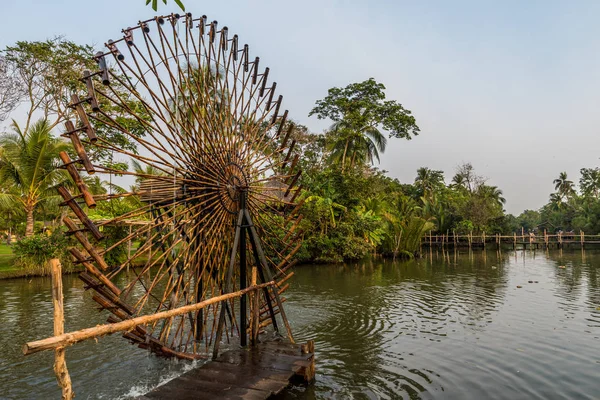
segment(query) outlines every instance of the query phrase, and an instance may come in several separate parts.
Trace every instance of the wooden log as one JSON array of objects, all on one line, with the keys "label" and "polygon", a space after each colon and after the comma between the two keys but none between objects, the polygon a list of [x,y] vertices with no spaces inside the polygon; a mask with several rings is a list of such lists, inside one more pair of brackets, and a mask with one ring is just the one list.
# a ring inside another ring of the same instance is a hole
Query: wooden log
[{"label": "wooden log", "polygon": [[[299,160],[299,154],[296,154],[293,159],[289,167],[289,171],[293,171],[295,168]],[[285,168],[285,164],[281,167],[284,168]]]},{"label": "wooden log", "polygon": [[89,191],[85,183],[79,174],[68,154],[63,150],[59,155],[64,164],[64,165],[68,172],[71,177],[76,184],[80,191],[87,206],[91,208],[96,208],[96,203],[92,195]]},{"label": "wooden log", "polygon": [[300,222],[301,222],[303,218],[303,214],[300,214],[288,232],[285,236],[283,240],[283,242],[287,242],[290,238],[290,237],[298,226]]},{"label": "wooden log", "polygon": [[74,247],[69,249],[70,252],[75,259],[84,266],[89,273],[97,279],[104,285],[113,293],[118,296],[121,294],[121,290],[115,285],[91,263],[87,261],[87,258],[76,248]]},{"label": "wooden log", "polygon": [[294,126],[294,124],[292,123],[290,123],[287,130],[285,135],[282,140],[279,150],[280,151],[281,151],[286,147],[287,143],[288,140],[293,130]]},{"label": "wooden log", "polygon": [[278,279],[282,276],[292,267],[297,263],[297,260],[294,260],[285,267],[278,270],[277,271],[274,276],[274,279]]},{"label": "wooden log", "polygon": [[82,281],[88,285],[88,287],[94,289],[98,293],[105,297],[124,311],[129,315],[133,315],[135,311],[131,306],[121,300],[119,296],[115,295],[112,291],[107,288],[100,282],[94,279],[96,278],[86,272],[82,272],[79,276]]},{"label": "wooden log", "polygon": [[142,316],[122,321],[117,323],[101,325],[72,332],[63,334],[40,340],[27,343],[22,348],[24,355],[29,355],[41,351],[49,350],[74,344],[86,340],[119,332],[128,331],[138,326],[192,312],[199,310],[213,304],[241,296],[249,292],[258,290],[275,284],[274,280],[265,283],[249,287],[245,289],[211,298],[201,302],[149,315]]},{"label": "wooden log", "polygon": [[288,280],[293,276],[294,276],[295,273],[292,271],[281,280],[277,282],[276,281],[276,286],[279,288]]},{"label": "wooden log", "polygon": [[106,270],[110,267],[106,263],[104,259],[97,253],[92,244],[88,241],[86,237],[78,228],[76,224],[68,217],[64,217],[63,221],[68,228],[71,232],[82,245],[87,252],[98,265],[102,270]]},{"label": "wooden log", "polygon": [[74,94],[71,96],[72,106],[76,111],[78,115],[80,121],[85,129],[87,135],[91,143],[97,142],[97,137],[93,128],[91,125],[86,113],[81,104],[81,100],[77,94]]},{"label": "wooden log", "polygon": [[59,186],[57,189],[59,193],[63,198],[65,202],[71,209],[75,214],[81,222],[91,233],[97,240],[103,239],[103,236],[96,225],[90,220],[84,212],[71,195],[67,188],[63,186]]},{"label": "wooden log", "polygon": [[299,242],[293,250],[277,265],[275,269],[276,271],[281,269],[284,265],[288,263],[293,256],[299,251],[302,245],[302,242]]},{"label": "wooden log", "polygon": [[293,177],[284,195],[284,198],[288,196],[290,192],[298,180],[302,173],[302,171],[300,168],[298,171]]},{"label": "wooden log", "polygon": [[92,175],[95,173],[95,169],[90,160],[81,141],[80,140],[76,129],[71,121],[66,121],[65,123],[66,131],[67,129],[66,135],[68,135],[79,158],[81,163],[83,164],[88,174]]},{"label": "wooden log", "polygon": [[[52,294],[54,310],[54,336],[64,335],[64,322],[63,293],[61,265],[59,259],[51,259],[50,261],[52,280]],[[71,381],[66,364],[64,347],[55,347],[55,354],[54,370],[58,384],[62,390],[62,400],[71,400],[74,396]]]},{"label": "wooden log", "polygon": [[88,100],[90,103],[92,110],[92,111],[96,112],[100,110],[95,93],[94,87],[92,79],[92,75],[89,71],[85,70],[83,74],[86,85],[88,92]]}]

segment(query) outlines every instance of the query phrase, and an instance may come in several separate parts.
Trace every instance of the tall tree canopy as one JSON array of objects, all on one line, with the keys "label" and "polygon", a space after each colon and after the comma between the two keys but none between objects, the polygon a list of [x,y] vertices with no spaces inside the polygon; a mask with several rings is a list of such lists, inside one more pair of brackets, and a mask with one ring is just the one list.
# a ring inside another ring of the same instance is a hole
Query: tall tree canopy
[{"label": "tall tree canopy", "polygon": [[379,160],[380,153],[384,152],[388,141],[381,130],[387,131],[390,137],[410,139],[419,133],[419,129],[414,118],[409,110],[404,109],[402,105],[393,100],[386,100],[385,86],[371,78],[363,82],[350,84],[344,88],[331,88],[325,98],[317,101],[309,116],[315,115],[320,119],[330,119],[334,122],[328,134],[329,148],[332,160],[341,165],[342,169],[348,166],[352,167]]},{"label": "tall tree canopy", "polygon": [[[22,106],[26,113],[25,121],[20,124],[23,134],[27,134],[34,120],[38,118],[45,119],[51,130],[68,119],[74,119],[75,113],[69,106],[72,94],[87,93],[85,83],[81,81],[84,71],[97,71],[98,67],[93,57],[95,52],[91,46],[77,44],[59,37],[44,41],[19,41],[3,50],[0,65],[0,88],[3,82],[11,86],[14,93],[0,107],[0,117],[5,118],[18,107]],[[137,119],[124,112],[123,108],[118,108],[101,95],[96,95],[102,111],[110,115],[134,135],[143,135],[145,131],[142,123]],[[89,118],[98,136],[127,150],[136,151],[136,147],[130,139],[119,130],[98,122],[93,118]],[[124,91],[117,80],[113,80],[110,91],[97,86],[97,91],[106,90],[107,94],[114,91],[127,107],[135,111],[141,119],[149,118],[142,104]],[[108,152],[96,149],[90,157],[108,159]],[[0,94],[0,104],[5,96]],[[119,76],[118,71],[112,71]]]},{"label": "tall tree canopy", "polygon": [[309,116],[315,115],[320,119],[328,118],[335,122],[343,121],[352,128],[380,128],[388,132],[390,137],[410,139],[414,136],[419,134],[420,130],[413,115],[400,104],[394,100],[386,100],[385,86],[371,78],[363,82],[350,84],[344,88],[331,88],[325,98],[316,102],[316,106],[310,111]]}]

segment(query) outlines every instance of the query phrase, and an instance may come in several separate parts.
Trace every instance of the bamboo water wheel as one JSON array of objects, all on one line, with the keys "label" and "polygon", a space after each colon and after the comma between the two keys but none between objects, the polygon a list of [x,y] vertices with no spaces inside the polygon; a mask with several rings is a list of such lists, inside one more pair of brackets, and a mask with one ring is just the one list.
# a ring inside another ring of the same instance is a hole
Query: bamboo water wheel
[{"label": "bamboo water wheel", "polygon": [[[59,191],[69,212],[63,222],[79,244],[70,249],[73,258],[86,268],[80,276],[111,323],[182,307],[248,287],[252,265],[258,268],[258,283],[277,282],[257,292],[261,303],[252,312],[259,317],[258,329],[279,331],[293,341],[292,333],[282,304],[293,257],[300,247],[299,211],[297,182],[301,172],[297,166],[299,154],[293,135],[293,124],[287,120],[288,111],[282,109],[282,96],[276,94],[276,83],[269,81],[269,68],[261,69],[259,57],[251,58],[248,45],[241,45],[237,36],[202,17],[172,14],[143,21],[122,31],[122,38],[106,42],[106,51],[95,54],[98,71],[85,71],[82,78],[88,90],[73,95],[71,105],[78,119],[67,122],[65,135],[74,143],[74,160],[65,152],[60,157],[76,185],[59,187]],[[193,312],[140,326],[123,335],[131,342],[162,356],[195,359],[217,354],[220,343],[237,341],[246,344],[249,321],[247,299],[243,296]],[[95,173],[117,179],[135,178],[137,184],[130,190],[92,196],[81,174]],[[138,202],[134,209],[107,220],[93,222],[86,210],[125,198]],[[96,133],[95,125],[121,133],[137,145],[137,151],[129,151]],[[140,165],[134,172],[116,163],[94,163],[90,150],[110,151],[115,160],[135,161]],[[127,256],[117,263],[107,260],[107,254],[127,244],[132,246]],[[111,238],[108,227],[128,222],[128,230],[118,238]],[[127,115],[143,132],[136,132],[122,117]],[[103,103],[119,110],[118,114],[104,110]],[[124,99],[123,93],[136,101],[135,106]]]}]

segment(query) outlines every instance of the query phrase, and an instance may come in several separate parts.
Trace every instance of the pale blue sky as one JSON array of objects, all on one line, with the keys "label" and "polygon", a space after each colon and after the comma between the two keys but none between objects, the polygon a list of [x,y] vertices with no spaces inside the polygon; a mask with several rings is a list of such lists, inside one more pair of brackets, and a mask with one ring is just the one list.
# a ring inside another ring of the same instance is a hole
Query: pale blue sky
[{"label": "pale blue sky", "polygon": [[[505,191],[508,212],[518,213],[527,208],[537,209],[544,204],[553,188],[552,180],[564,169],[576,181],[581,167],[598,167],[600,152],[600,118],[598,96],[600,92],[600,2],[594,1],[334,1],[202,1],[184,0],[187,10],[198,16],[204,14],[239,34],[241,41],[250,44],[251,53],[261,57],[261,65],[269,66],[291,116],[316,132],[322,131],[328,124],[306,116],[317,99],[322,98],[330,87],[339,86],[373,77],[387,86],[388,97],[399,101],[414,113],[423,133],[412,141],[392,140],[380,166],[403,182],[412,182],[417,168],[423,166],[444,170],[449,182],[456,166],[463,161],[471,161],[478,172]],[[0,47],[22,40],[41,40],[58,34],[81,43],[103,44],[107,39],[120,37],[120,30],[153,15],[143,0],[63,1],[0,0]],[[173,3],[159,9],[163,14],[178,10]]]}]

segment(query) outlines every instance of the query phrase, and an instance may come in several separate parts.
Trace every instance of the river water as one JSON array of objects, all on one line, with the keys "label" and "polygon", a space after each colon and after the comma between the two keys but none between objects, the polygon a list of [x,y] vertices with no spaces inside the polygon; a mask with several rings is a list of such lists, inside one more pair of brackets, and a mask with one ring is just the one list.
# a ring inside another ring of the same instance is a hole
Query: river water
[{"label": "river water", "polygon": [[[349,265],[299,266],[287,296],[286,309],[298,341],[315,340],[317,370],[316,383],[308,388],[291,389],[282,397],[286,399],[379,399],[600,399],[600,252],[587,252],[449,252],[433,251],[422,259],[396,263],[378,260]],[[0,398],[15,399],[60,398],[52,370],[53,354],[21,355],[20,346],[26,341],[49,336],[53,330],[49,278],[0,280]],[[78,399],[125,399],[139,395],[193,367],[191,363],[159,359],[129,344],[118,335],[72,346],[67,352],[67,363]],[[64,278],[66,329],[72,330],[104,323],[105,315],[96,311],[94,302],[84,293],[81,282],[72,275]]]}]

